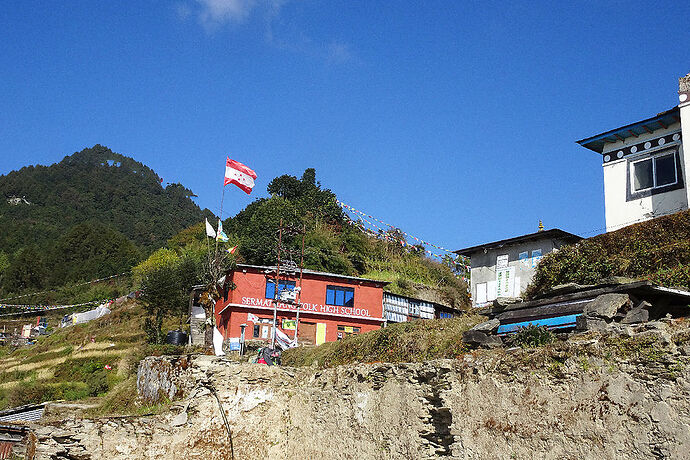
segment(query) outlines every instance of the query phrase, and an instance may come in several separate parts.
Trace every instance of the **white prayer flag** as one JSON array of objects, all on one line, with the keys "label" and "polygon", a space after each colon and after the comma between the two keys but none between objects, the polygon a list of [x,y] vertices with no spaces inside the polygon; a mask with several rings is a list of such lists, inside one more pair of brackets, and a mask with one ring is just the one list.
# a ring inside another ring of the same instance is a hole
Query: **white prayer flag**
[{"label": "white prayer flag", "polygon": [[216,233],[212,226],[208,221],[209,220],[205,219],[206,233],[207,236],[212,238],[216,238]]}]

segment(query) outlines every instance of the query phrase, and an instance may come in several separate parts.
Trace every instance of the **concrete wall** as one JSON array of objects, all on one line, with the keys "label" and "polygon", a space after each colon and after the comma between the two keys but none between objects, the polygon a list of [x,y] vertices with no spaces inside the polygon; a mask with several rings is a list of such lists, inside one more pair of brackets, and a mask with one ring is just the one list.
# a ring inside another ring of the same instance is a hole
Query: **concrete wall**
[{"label": "concrete wall", "polygon": [[[523,293],[531,281],[535,273],[537,265],[540,259],[531,257],[535,251],[541,250],[542,256],[566,244],[562,239],[544,239],[521,243],[497,249],[488,249],[486,253],[481,250],[471,255],[471,289],[473,306],[481,306],[493,300],[490,291],[487,302],[479,304],[476,286],[485,282],[490,289],[489,283],[496,282],[497,270],[496,266],[498,256],[508,255],[508,267],[514,267],[515,279],[519,279],[520,284],[516,283],[513,289],[513,296],[518,297]],[[519,254],[527,251],[528,259],[519,261]]]},{"label": "concrete wall", "polygon": [[[603,162],[606,224],[607,231],[613,231],[628,225],[675,212],[688,208],[688,190],[686,173],[690,159],[685,157],[680,141],[658,146],[657,138],[674,133],[680,133],[681,129],[680,123],[675,123],[664,130],[659,130],[636,137],[631,137],[608,146],[603,153],[605,159],[608,154],[614,161]],[[667,150],[671,147],[677,147],[679,151],[681,168],[680,175],[684,184],[684,188],[635,199],[629,199],[631,183],[629,162],[642,159]],[[642,143],[650,140],[651,147],[632,155],[627,155],[618,159],[617,154],[622,148]],[[686,124],[690,125],[690,118]]]}]

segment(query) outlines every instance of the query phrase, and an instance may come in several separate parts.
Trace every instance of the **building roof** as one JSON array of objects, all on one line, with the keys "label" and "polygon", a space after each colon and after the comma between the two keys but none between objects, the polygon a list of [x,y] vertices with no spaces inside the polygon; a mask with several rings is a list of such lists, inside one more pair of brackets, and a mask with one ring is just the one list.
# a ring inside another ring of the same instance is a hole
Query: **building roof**
[{"label": "building roof", "polygon": [[38,404],[32,404],[20,406],[0,411],[0,422],[32,422],[40,420],[42,417],[47,403],[46,402]]},{"label": "building roof", "polygon": [[620,127],[591,137],[576,141],[580,145],[602,155],[606,144],[621,141],[631,137],[637,137],[642,134],[649,133],[659,129],[665,129],[672,124],[680,122],[679,107],[675,107],[671,109],[660,113],[653,117]]},{"label": "building roof", "polygon": [[[383,286],[391,283],[390,282],[351,276],[305,269],[304,268],[303,273],[313,275],[345,279],[355,281],[363,281],[380,284]],[[276,271],[276,266],[265,266],[246,264],[237,264],[237,269],[243,269],[250,268],[260,270],[268,273]],[[280,266],[281,273],[299,273],[299,267],[293,267]]]},{"label": "building roof", "polygon": [[474,246],[454,251],[454,253],[465,256],[471,256],[471,254],[485,249],[488,250],[501,248],[505,246],[509,246],[532,241],[554,239],[562,239],[569,243],[575,243],[583,238],[579,236],[556,228],[554,229],[546,230],[520,236]]}]

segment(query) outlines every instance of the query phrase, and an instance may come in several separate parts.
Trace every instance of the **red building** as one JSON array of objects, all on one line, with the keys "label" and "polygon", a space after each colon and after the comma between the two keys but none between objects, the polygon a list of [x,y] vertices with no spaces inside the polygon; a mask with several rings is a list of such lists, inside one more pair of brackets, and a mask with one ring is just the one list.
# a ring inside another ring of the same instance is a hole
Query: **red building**
[{"label": "red building", "polygon": [[[297,327],[298,344],[318,344],[339,339],[351,334],[357,334],[379,329],[383,323],[383,288],[386,282],[308,270],[303,270],[301,284],[299,269],[285,270],[282,266],[278,284],[279,296],[288,299],[299,291],[299,322]],[[272,332],[276,271],[275,267],[240,265],[226,279],[224,297],[217,302],[215,308],[216,324],[224,338],[234,342],[239,339],[241,332],[240,324],[246,324],[245,339],[270,341]],[[277,302],[277,327],[292,339],[295,333],[297,302],[287,300]]]}]

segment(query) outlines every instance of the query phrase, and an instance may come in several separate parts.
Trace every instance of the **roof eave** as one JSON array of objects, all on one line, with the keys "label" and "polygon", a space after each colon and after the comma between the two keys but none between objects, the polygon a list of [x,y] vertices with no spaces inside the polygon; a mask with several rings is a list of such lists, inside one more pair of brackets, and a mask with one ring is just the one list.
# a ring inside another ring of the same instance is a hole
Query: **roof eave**
[{"label": "roof eave", "polygon": [[565,240],[570,243],[576,242],[582,239],[582,237],[556,228],[557,229],[546,230],[511,238],[496,241],[453,251],[455,254],[467,256],[482,249],[494,249],[502,247],[508,244],[517,244],[522,242],[545,238],[557,239],[556,238]]},{"label": "roof eave", "polygon": [[[576,143],[599,154],[603,154],[604,146],[608,143],[614,143],[630,137],[636,137],[645,133],[650,133],[658,129],[664,129],[671,124],[679,120],[678,115],[674,113],[679,111],[678,107],[674,107],[655,116],[617,128],[583,139],[576,141]],[[640,132],[633,131],[638,128]],[[654,123],[660,125],[655,127]]]}]

